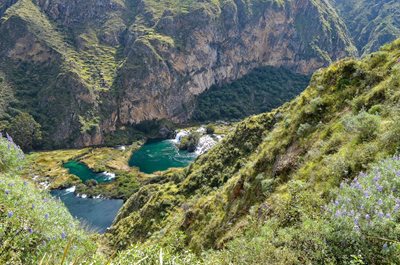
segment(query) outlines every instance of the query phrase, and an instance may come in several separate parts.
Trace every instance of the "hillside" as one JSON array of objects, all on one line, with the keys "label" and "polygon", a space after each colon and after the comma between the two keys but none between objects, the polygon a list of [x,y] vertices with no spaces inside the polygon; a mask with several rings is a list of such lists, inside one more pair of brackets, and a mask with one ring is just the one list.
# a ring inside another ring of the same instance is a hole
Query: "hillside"
[{"label": "hillside", "polygon": [[[112,245],[123,250],[138,241],[145,245],[137,244],[122,256],[131,257],[139,253],[149,254],[152,250],[155,258],[161,248],[193,262],[194,256],[186,252],[187,248],[202,255],[202,262],[212,264],[336,264],[347,264],[358,261],[370,264],[387,264],[399,262],[398,207],[398,179],[399,157],[390,158],[399,150],[400,129],[398,112],[400,76],[400,39],[359,61],[352,59],[342,60],[314,74],[308,88],[294,100],[271,112],[249,118],[238,124],[235,130],[207,154],[198,158],[188,169],[172,171],[144,186],[128,200],[119,214],[108,237]],[[221,251],[202,252],[211,248],[222,249]]]},{"label": "hillside", "polygon": [[376,50],[384,44],[392,41],[400,37],[400,2],[395,0],[332,0],[333,4],[337,9],[351,34],[354,42],[360,53],[364,55]]},{"label": "hillside", "polygon": [[[351,59],[342,60],[314,74],[307,89],[293,100],[270,112],[248,118],[239,123],[222,141],[188,167],[183,169],[173,169],[148,178],[123,206],[109,232],[103,237],[83,230],[60,203],[18,175],[26,162],[23,154],[9,136],[0,138],[0,243],[0,262],[7,264],[108,264],[318,264],[398,264],[400,260],[400,235],[399,231],[400,209],[400,158],[397,154],[400,147],[400,113],[398,108],[400,97],[400,39],[359,60]],[[96,152],[95,157],[105,157]]]},{"label": "hillside", "polygon": [[[0,263],[9,265],[30,264],[83,264],[92,259],[96,252],[97,246],[95,233],[90,233],[81,228],[79,222],[74,219],[62,203],[52,198],[47,191],[41,191],[32,183],[21,178],[19,174],[22,167],[25,163],[24,155],[8,135],[6,140],[1,134],[0,137],[0,235]],[[102,261],[101,253],[97,260]]]},{"label": "hillside", "polygon": [[195,97],[214,85],[220,85],[238,79],[256,68],[264,66],[284,67],[298,73],[307,74],[340,58],[356,55],[356,50],[340,17],[328,2],[318,0],[284,1],[270,0],[266,1],[252,0],[189,1],[185,0],[163,1],[141,0],[127,1],[123,0],[75,1],[10,0],[3,2],[0,7],[0,71],[4,81],[11,87],[15,101],[9,107],[1,106],[7,113],[2,122],[6,126],[19,111],[29,112],[41,126],[44,133],[42,147],[49,148],[86,146],[103,144],[121,131],[131,134],[131,141],[135,136],[135,125],[145,121],[165,119],[180,123],[188,120],[193,110]]}]

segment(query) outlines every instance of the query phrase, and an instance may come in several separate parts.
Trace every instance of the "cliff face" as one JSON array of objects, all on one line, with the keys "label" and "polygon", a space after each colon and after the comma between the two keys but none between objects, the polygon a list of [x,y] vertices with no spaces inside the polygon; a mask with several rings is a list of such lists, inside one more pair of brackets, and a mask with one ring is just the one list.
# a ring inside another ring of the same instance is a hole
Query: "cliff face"
[{"label": "cliff face", "polygon": [[[18,108],[30,111],[42,125],[48,135],[48,142],[52,145],[80,146],[103,143],[105,134],[143,121],[164,118],[178,122],[186,121],[190,116],[194,97],[208,89],[211,85],[229,82],[243,76],[254,68],[266,65],[286,67],[300,73],[307,74],[340,58],[357,54],[345,27],[331,5],[325,1],[298,0],[294,1],[209,1],[200,2],[174,1],[155,2],[151,0],[131,1],[104,0],[98,1],[21,0],[9,1],[0,7],[1,12],[0,33],[7,38],[0,39],[0,68],[5,72],[7,81],[11,83],[20,102]],[[22,82],[21,77],[28,79]]]},{"label": "cliff face", "polygon": [[395,0],[332,0],[332,5],[336,7],[341,16],[345,22],[353,38],[355,44],[361,54],[367,54],[378,49],[382,45],[400,37],[400,2]]}]

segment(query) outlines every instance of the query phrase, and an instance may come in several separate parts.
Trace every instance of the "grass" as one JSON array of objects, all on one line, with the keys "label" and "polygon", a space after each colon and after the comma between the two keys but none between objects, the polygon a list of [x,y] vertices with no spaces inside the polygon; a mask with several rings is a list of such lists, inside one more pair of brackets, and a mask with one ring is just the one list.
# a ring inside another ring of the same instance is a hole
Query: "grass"
[{"label": "grass", "polygon": [[[273,218],[263,229],[270,231],[285,231],[287,238],[283,237],[277,244],[284,246],[284,251],[281,247],[272,248],[269,255],[286,264],[282,259],[287,258],[287,264],[301,263],[302,252],[290,252],[291,240],[297,237],[294,233],[305,231],[299,245],[312,239],[312,234],[317,232],[302,218],[304,214],[321,217],[321,207],[336,195],[331,193],[342,181],[355,178],[360,172],[369,170],[373,164],[398,152],[400,144],[398,140],[399,131],[397,103],[400,98],[398,92],[400,64],[400,40],[382,48],[382,50],[359,61],[351,59],[343,60],[315,73],[308,88],[294,100],[271,112],[251,117],[239,123],[223,141],[205,155],[200,157],[186,169],[164,175],[141,187],[125,205],[112,229],[111,243],[118,248],[126,248],[134,241],[142,241],[164,247],[178,230],[184,233],[183,245],[197,253],[203,253],[202,249],[221,248],[251,225],[248,219]],[[270,241],[269,231],[262,240]],[[322,247],[316,237],[315,247]],[[300,204],[305,213],[298,211]],[[283,257],[278,255],[282,249]]]},{"label": "grass", "polygon": [[[39,264],[41,260],[45,260],[50,257],[49,264],[78,262],[82,264],[89,261],[95,255],[97,247],[96,236],[86,231],[80,227],[79,222],[72,217],[62,203],[54,199],[45,191],[40,190],[32,183],[21,178],[19,167],[25,163],[24,157],[18,154],[20,150],[10,141],[0,137],[0,152],[9,151],[5,161],[1,158],[9,167],[0,167],[0,174],[0,264]],[[17,152],[9,152],[13,149]]]},{"label": "grass", "polygon": [[[121,198],[126,200],[133,193],[138,189],[140,182],[145,180],[146,176],[138,171],[138,169],[129,167],[128,162],[133,151],[141,146],[142,142],[137,142],[128,147],[124,150],[118,150],[114,148],[92,148],[38,152],[33,152],[27,156],[28,165],[24,171],[24,175],[29,179],[34,178],[36,182],[48,182],[51,189],[58,189],[77,185],[77,192],[93,196],[101,195],[110,198]],[[102,172],[106,171],[115,173],[117,177],[115,181],[107,183],[103,183],[92,187],[86,185],[76,176],[71,174],[63,167],[63,163],[73,160],[84,163],[91,169],[96,172]]]}]

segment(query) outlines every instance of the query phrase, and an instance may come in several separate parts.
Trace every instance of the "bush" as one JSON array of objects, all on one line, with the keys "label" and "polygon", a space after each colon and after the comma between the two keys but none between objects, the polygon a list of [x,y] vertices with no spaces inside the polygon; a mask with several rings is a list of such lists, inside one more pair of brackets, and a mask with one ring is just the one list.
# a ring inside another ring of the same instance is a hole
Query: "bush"
[{"label": "bush", "polygon": [[347,131],[356,133],[358,137],[359,142],[369,141],[375,138],[377,135],[380,124],[380,120],[379,116],[373,115],[368,113],[362,110],[358,115],[354,116],[347,117],[343,122],[345,127]]},{"label": "bush", "polygon": [[24,162],[24,155],[21,149],[16,145],[11,137],[7,134],[7,139],[3,138],[1,132],[0,134],[0,174],[5,172],[17,170],[23,166]]},{"label": "bush", "polygon": [[297,74],[282,68],[276,68],[268,66],[256,69],[243,77],[231,83],[220,86],[215,85],[197,97],[191,120],[198,122],[225,120],[234,120],[255,114],[270,111],[288,101],[298,95],[307,87],[309,80],[308,76]]},{"label": "bush", "polygon": [[65,263],[83,263],[91,258],[95,253],[96,245],[85,231],[81,229],[78,221],[73,218],[65,207],[58,201],[54,199],[45,191],[40,191],[32,184],[15,174],[23,162],[23,152],[9,139],[0,138],[0,156],[1,160],[0,183],[0,264],[39,264],[41,259],[48,264],[60,264],[66,250]]},{"label": "bush", "polygon": [[181,150],[186,150],[190,152],[194,152],[196,149],[200,139],[200,134],[198,133],[190,133],[190,134],[182,138],[178,147]]},{"label": "bush", "polygon": [[41,126],[34,119],[30,114],[26,113],[21,113],[14,118],[9,126],[7,130],[10,135],[12,135],[15,141],[23,150],[28,151],[32,150],[36,146],[38,145],[42,138]]},{"label": "bush", "polygon": [[210,124],[206,126],[206,133],[209,134],[214,134],[215,132],[215,126]]},{"label": "bush", "polygon": [[366,264],[400,264],[400,225],[398,221],[400,220],[400,157],[396,157],[382,161],[371,170],[369,174],[362,173],[350,183],[342,183],[335,200],[327,206],[327,220],[334,232],[330,234],[327,239],[331,244],[332,251],[334,255],[341,263],[345,263],[352,259],[354,255],[361,257]]}]

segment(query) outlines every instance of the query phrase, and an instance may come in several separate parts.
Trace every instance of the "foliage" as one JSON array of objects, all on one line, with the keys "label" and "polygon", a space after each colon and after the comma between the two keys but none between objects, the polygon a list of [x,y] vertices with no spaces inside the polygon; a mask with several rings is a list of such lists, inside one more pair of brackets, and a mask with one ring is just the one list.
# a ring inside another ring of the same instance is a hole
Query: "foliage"
[{"label": "foliage", "polygon": [[345,263],[350,259],[352,255],[359,255],[366,264],[396,264],[400,262],[400,228],[398,222],[400,218],[400,158],[396,156],[392,158],[384,160],[375,166],[368,174],[362,173],[350,182],[344,182],[342,183],[334,201],[327,208],[327,219],[330,225],[334,228],[328,239],[335,255],[340,263]]},{"label": "foliage", "polygon": [[5,172],[7,172],[15,170],[20,170],[24,164],[24,154],[20,148],[15,144],[12,138],[8,134],[6,135],[7,139],[3,138],[3,136],[1,132],[0,135],[0,173]]},{"label": "foliage", "polygon": [[181,150],[186,150],[190,152],[194,152],[199,142],[201,136],[200,133],[196,132],[190,132],[188,135],[181,138],[180,141],[178,148]]},{"label": "foliage", "polygon": [[[398,151],[400,144],[399,137],[400,133],[398,103],[400,96],[398,92],[400,67],[398,60],[400,56],[399,40],[378,51],[382,56],[371,55],[359,60],[349,59],[343,60],[315,73],[308,88],[294,100],[269,113],[254,116],[239,122],[223,140],[206,154],[199,157],[194,163],[177,175],[165,174],[163,178],[159,177],[144,185],[125,204],[111,230],[110,237],[111,244],[117,248],[124,249],[133,241],[143,241],[147,244],[161,244],[179,230],[185,233],[187,246],[197,254],[211,248],[222,249],[245,232],[250,225],[249,220],[268,218],[265,229],[273,234],[264,240],[264,249],[256,245],[258,238],[246,239],[236,246],[242,246],[250,240],[249,252],[244,252],[242,259],[251,265],[254,260],[250,253],[265,249],[265,245],[271,245],[260,263],[277,264],[321,263],[340,260],[340,254],[324,242],[333,228],[323,217],[323,208],[333,196],[332,192],[343,180],[355,178],[360,172],[369,170],[374,163],[394,154]],[[352,253],[346,257],[356,263],[360,253]],[[227,264],[240,261],[228,259]],[[276,237],[276,243],[270,240]],[[300,237],[300,243],[294,239]]]},{"label": "foliage", "polygon": [[[332,3],[338,10],[353,37],[355,44],[361,53],[364,55],[377,50],[381,46],[386,43],[390,42],[400,37],[400,21],[398,21],[400,5],[398,1],[384,0],[379,1],[361,0],[337,0]],[[370,31],[373,27],[374,30]]]},{"label": "foliage", "polygon": [[208,124],[206,127],[206,133],[209,134],[214,134],[215,132],[215,126],[211,124]]},{"label": "foliage", "polygon": [[[58,201],[52,199],[48,193],[44,191],[39,191],[32,183],[25,181],[15,173],[18,166],[22,164],[22,160],[21,151],[14,146],[10,146],[11,141],[0,137],[0,154],[8,153],[7,160],[1,162],[6,162],[6,168],[2,167],[0,175],[0,263],[5,264],[38,264],[42,259],[47,261],[50,260],[50,264],[60,264],[65,254],[64,262],[78,262],[83,263],[91,259],[90,257],[95,254],[96,246],[89,234],[80,227],[78,221],[74,220],[65,207]],[[10,148],[15,151],[10,152]]]},{"label": "foliage", "polygon": [[196,106],[192,115],[192,120],[199,122],[232,119],[239,119],[254,114],[270,111],[288,101],[301,93],[308,84],[309,77],[289,71],[282,68],[264,67],[254,70],[242,78],[225,85],[219,86],[213,86],[196,98]]},{"label": "foliage", "polygon": [[21,113],[12,119],[12,121],[7,129],[7,132],[12,135],[15,141],[23,150],[28,151],[32,150],[42,140],[42,136],[41,127],[30,114],[26,113]]}]

